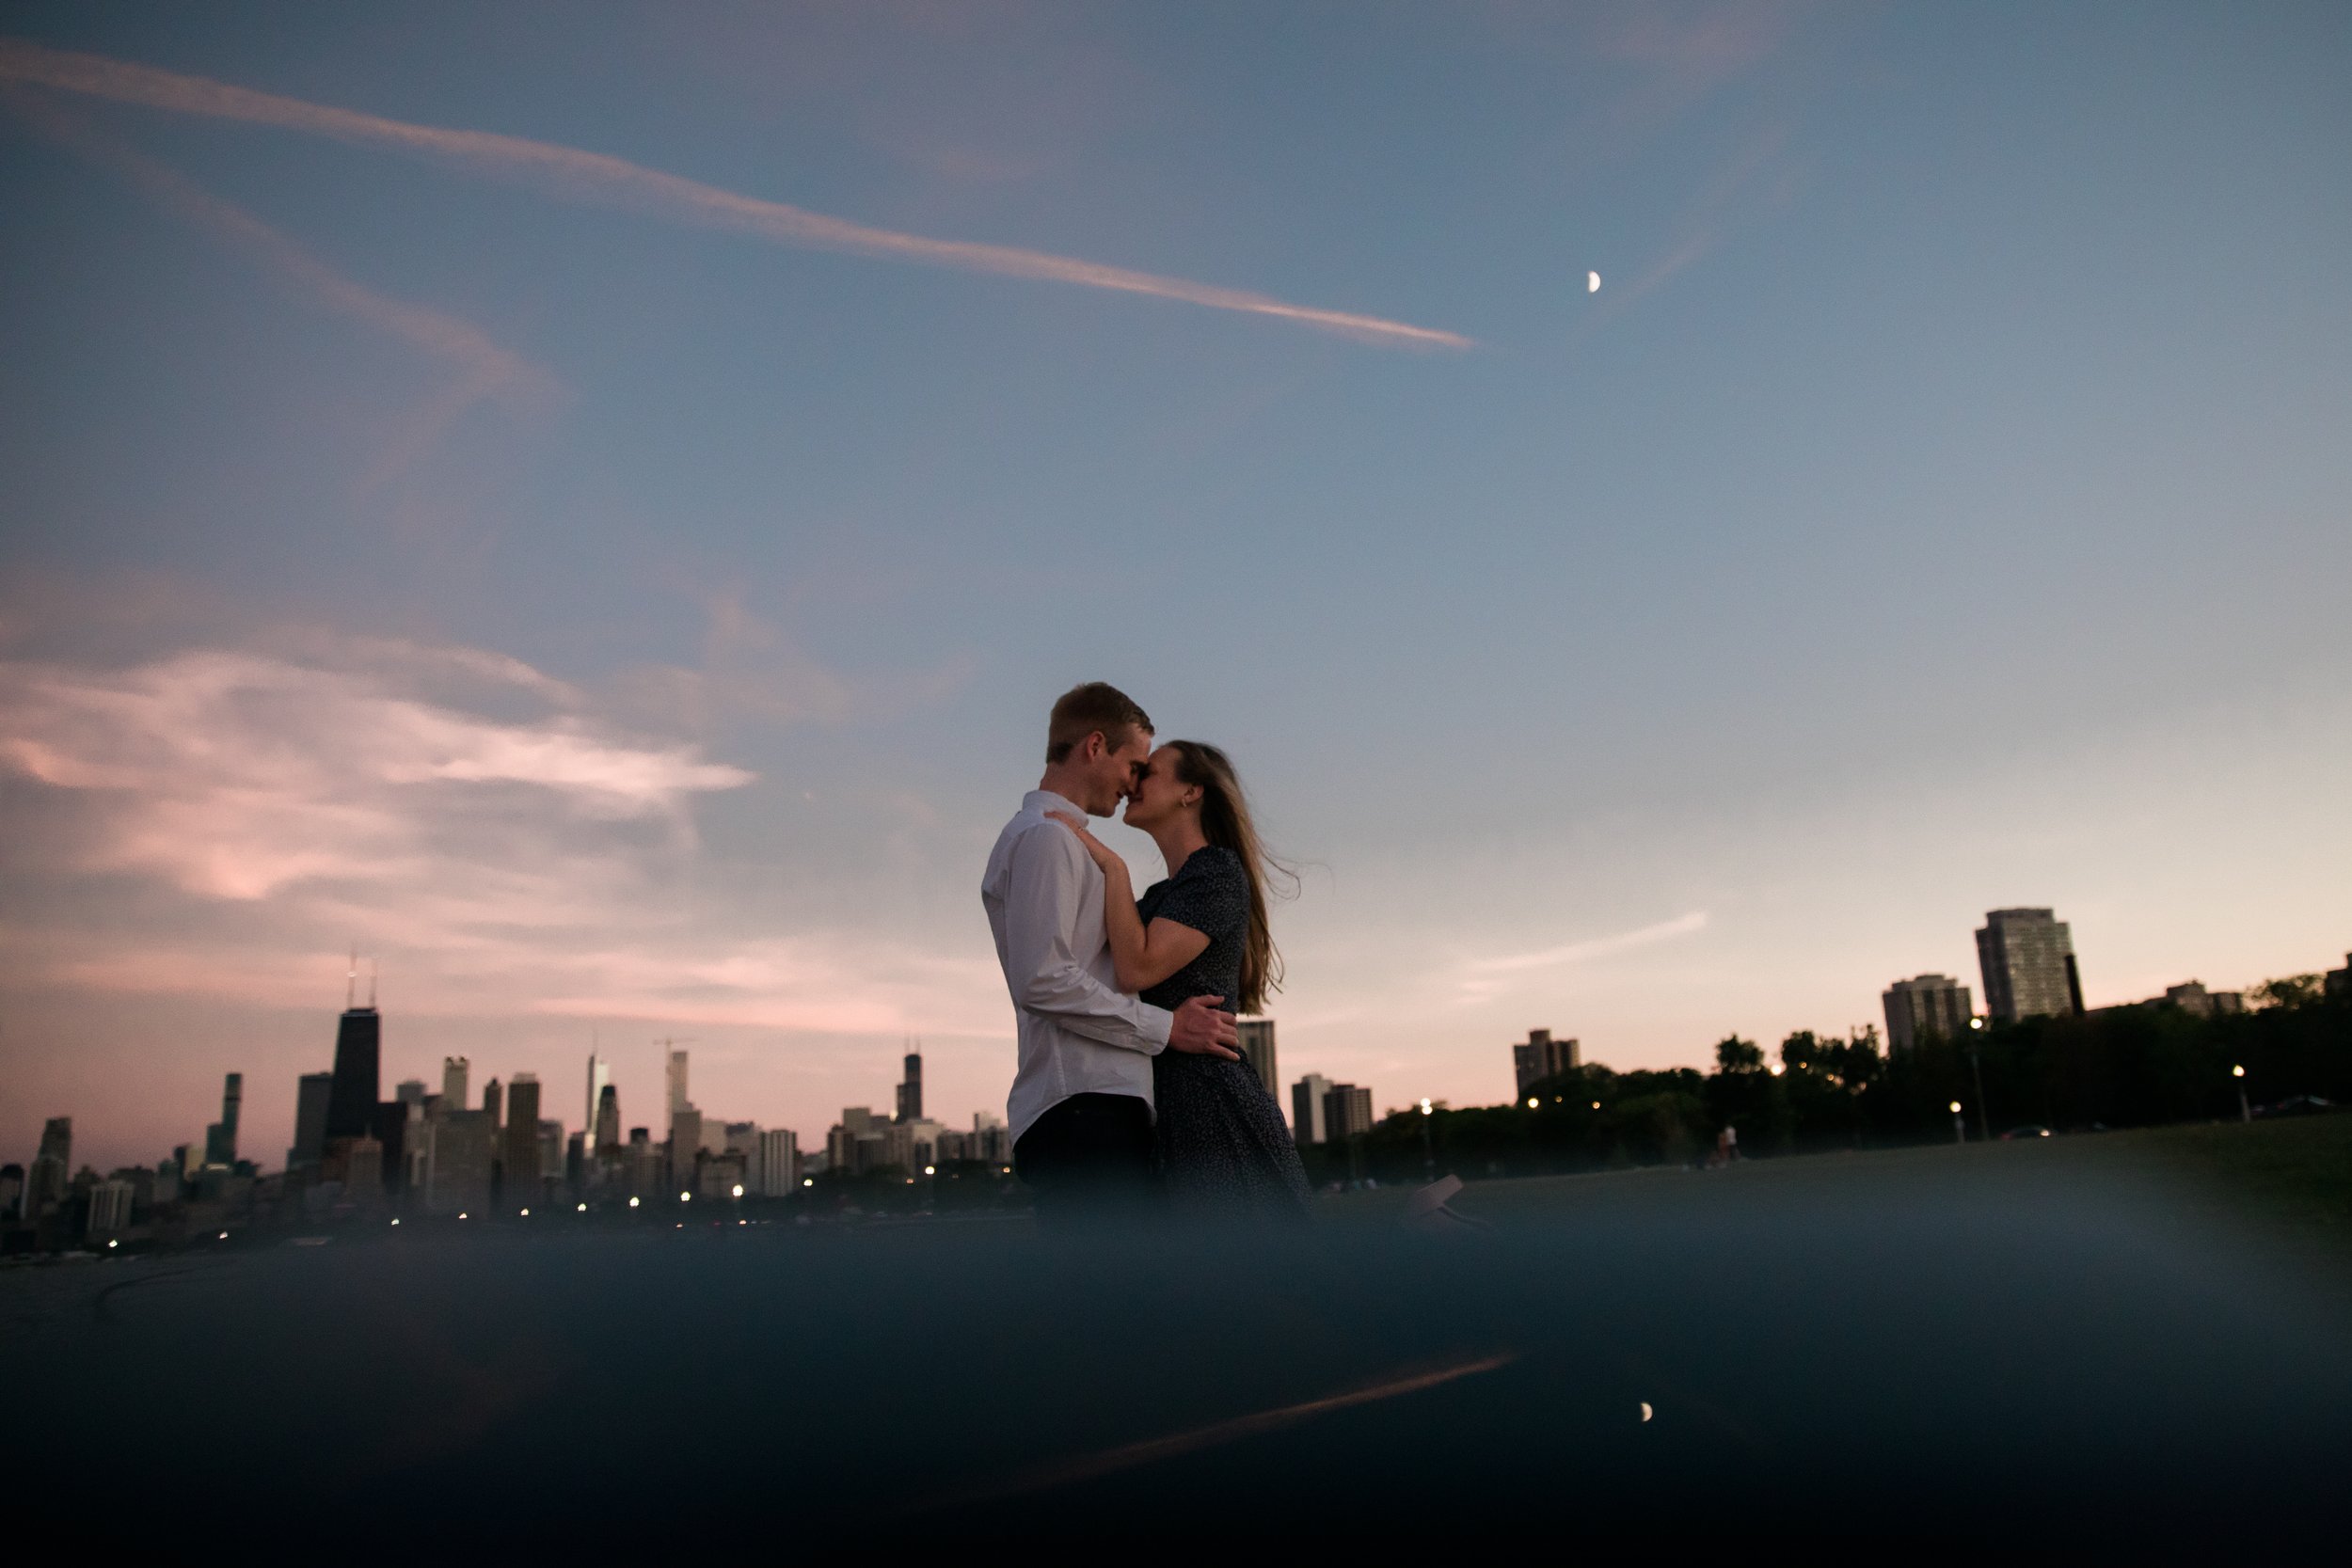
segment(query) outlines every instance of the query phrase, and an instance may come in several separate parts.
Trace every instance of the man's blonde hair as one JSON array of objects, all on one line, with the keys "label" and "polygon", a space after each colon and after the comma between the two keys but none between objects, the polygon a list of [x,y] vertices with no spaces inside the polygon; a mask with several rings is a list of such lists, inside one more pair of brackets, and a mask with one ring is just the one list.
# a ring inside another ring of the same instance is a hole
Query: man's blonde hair
[{"label": "man's blonde hair", "polygon": [[1056,701],[1051,713],[1046,761],[1049,766],[1061,763],[1091,734],[1102,733],[1108,750],[1116,752],[1138,731],[1150,735],[1154,727],[1143,709],[1118,689],[1101,681],[1077,685]]}]

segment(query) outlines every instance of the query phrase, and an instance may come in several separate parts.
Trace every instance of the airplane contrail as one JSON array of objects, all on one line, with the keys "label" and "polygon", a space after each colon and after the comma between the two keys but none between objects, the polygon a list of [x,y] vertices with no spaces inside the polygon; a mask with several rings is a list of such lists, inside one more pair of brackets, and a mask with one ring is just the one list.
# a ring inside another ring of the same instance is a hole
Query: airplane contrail
[{"label": "airplane contrail", "polygon": [[1475,344],[1459,334],[1373,317],[1291,304],[1265,295],[1015,247],[931,238],[885,230],[737,193],[585,150],[498,134],[430,127],[302,101],[84,53],[57,51],[19,40],[0,38],[0,79],[166,110],[292,129],[358,144],[389,146],[444,158],[488,176],[517,182],[564,199],[638,211],[708,228],[755,234],[777,242],[1132,293],[1277,319],[1390,346],[1464,349]]},{"label": "airplane contrail", "polygon": [[564,388],[548,372],[498,344],[474,325],[424,306],[386,296],[345,276],[251,213],[205,190],[167,166],[110,138],[99,136],[52,110],[21,101],[8,104],[29,118],[43,133],[93,161],[115,168],[166,207],[206,229],[303,287],[324,305],[452,363],[463,371],[474,397],[503,390],[532,403],[562,397]]}]

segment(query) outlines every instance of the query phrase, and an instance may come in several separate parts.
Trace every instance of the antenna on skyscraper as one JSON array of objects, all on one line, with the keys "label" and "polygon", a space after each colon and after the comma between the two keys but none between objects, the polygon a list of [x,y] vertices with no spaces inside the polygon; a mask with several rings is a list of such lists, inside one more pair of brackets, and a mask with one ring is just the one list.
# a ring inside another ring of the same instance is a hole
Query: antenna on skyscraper
[{"label": "antenna on skyscraper", "polygon": [[352,1010],[356,1005],[357,956],[356,942],[352,946],[347,974],[346,996],[346,1011]]},{"label": "antenna on skyscraper", "polygon": [[370,969],[370,998],[368,1006],[370,1010],[375,1010],[377,1004],[377,960],[372,956]]}]

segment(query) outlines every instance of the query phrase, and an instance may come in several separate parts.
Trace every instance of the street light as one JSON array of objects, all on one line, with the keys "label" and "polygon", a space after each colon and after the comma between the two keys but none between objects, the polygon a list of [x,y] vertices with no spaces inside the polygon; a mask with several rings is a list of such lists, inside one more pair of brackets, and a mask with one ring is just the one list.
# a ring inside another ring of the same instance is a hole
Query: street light
[{"label": "street light", "polygon": [[1962,1115],[1963,1107],[1961,1101],[1955,1100],[1949,1102],[1949,1109],[1953,1117],[1956,1143],[1964,1145],[1964,1124]]},{"label": "street light", "polygon": [[640,1206],[641,1200],[639,1196],[632,1196],[628,1200],[628,1207],[634,1209]]},{"label": "street light", "polygon": [[1419,1108],[1422,1119],[1421,1128],[1424,1158],[1424,1175],[1426,1180],[1434,1181],[1434,1159],[1431,1138],[1431,1118],[1435,1113],[1431,1100],[1424,1097],[1419,1101]]},{"label": "street light", "polygon": [[2235,1081],[2240,1102],[2242,1122],[2250,1123],[2251,1118],[2250,1109],[2246,1093],[2244,1081],[2246,1074],[2243,1065],[2235,1065],[2233,1069],[2233,1076]]},{"label": "street light", "polygon": [[1981,1141],[1990,1142],[1989,1115],[1981,1073],[1980,1038],[1986,1023],[1982,1016],[1972,1016],[1970,1020],[1970,1035],[1968,1046],[1976,1089],[1979,1096],[1979,1126]]},{"label": "street light", "polygon": [[1532,1110],[1538,1109],[1540,1100],[1536,1097],[1531,1096],[1525,1101],[1526,1108]]},{"label": "street light", "polygon": [[734,1198],[740,1199],[744,1195],[745,1188],[739,1183],[732,1185],[731,1195]]}]

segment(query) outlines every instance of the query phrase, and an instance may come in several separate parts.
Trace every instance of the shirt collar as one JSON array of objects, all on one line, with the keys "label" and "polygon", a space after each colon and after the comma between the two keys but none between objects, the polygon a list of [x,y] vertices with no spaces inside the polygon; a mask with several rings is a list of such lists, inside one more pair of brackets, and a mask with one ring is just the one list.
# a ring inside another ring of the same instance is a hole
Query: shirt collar
[{"label": "shirt collar", "polygon": [[1077,805],[1057,792],[1041,789],[1029,791],[1024,798],[1023,811],[1034,811],[1041,815],[1058,809],[1085,818],[1089,815]]}]

